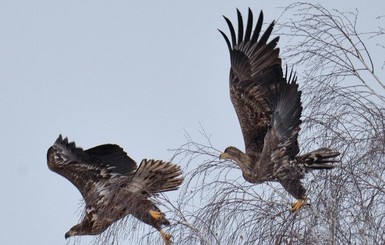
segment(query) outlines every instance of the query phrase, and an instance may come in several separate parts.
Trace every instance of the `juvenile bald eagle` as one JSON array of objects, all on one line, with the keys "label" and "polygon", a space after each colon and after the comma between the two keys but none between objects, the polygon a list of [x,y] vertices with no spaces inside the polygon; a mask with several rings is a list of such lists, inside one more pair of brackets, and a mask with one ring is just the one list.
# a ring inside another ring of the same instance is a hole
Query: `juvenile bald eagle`
[{"label": "juvenile bald eagle", "polygon": [[295,211],[307,204],[306,191],[301,182],[307,172],[313,169],[333,169],[332,163],[337,161],[332,159],[341,153],[328,148],[322,148],[303,155],[299,155],[298,136],[300,129],[302,108],[301,103],[301,93],[298,89],[297,78],[290,72],[283,73],[279,56],[279,48],[276,47],[279,37],[267,42],[273,29],[274,22],[270,24],[266,31],[259,38],[263,21],[263,13],[261,12],[257,23],[253,31],[253,14],[249,8],[247,24],[245,30],[241,13],[237,9],[238,25],[238,32],[237,36],[231,21],[224,16],[230,30],[230,39],[221,31],[229,49],[231,62],[230,77],[230,96],[240,123],[245,143],[245,153],[234,147],[229,147],[220,155],[220,159],[229,159],[235,162],[240,168],[245,179],[249,182],[258,184],[267,181],[278,181],[293,196],[297,199],[290,210]]},{"label": "juvenile bald eagle", "polygon": [[159,209],[149,198],[154,194],[178,189],[183,180],[180,167],[174,164],[158,160],[143,160],[137,169],[137,163],[130,158],[119,145],[110,144],[100,145],[87,150],[77,147],[74,142],[69,143],[67,138],[63,139],[61,134],[52,147],[48,148],[47,159],[49,169],[63,176],[78,188],[84,199],[86,206],[84,219],[78,224],[74,226],[65,234],[65,238],[82,235],[96,235],[102,233],[113,223],[130,214],[145,223],[155,228],[160,232],[165,244],[171,244],[171,236],[162,231],[162,225],[169,225],[169,221]]}]

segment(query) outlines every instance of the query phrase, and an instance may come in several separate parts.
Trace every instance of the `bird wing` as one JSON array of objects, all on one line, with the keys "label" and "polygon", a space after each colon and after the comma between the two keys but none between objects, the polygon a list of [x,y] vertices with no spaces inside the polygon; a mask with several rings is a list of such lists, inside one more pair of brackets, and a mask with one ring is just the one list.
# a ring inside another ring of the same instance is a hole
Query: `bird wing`
[{"label": "bird wing", "polygon": [[261,12],[257,23],[253,31],[253,15],[251,10],[249,9],[247,25],[245,31],[241,14],[237,9],[238,23],[238,37],[237,37],[233,26],[229,19],[224,16],[230,30],[231,42],[227,36],[221,31],[229,49],[231,62],[230,77],[230,97],[239,120],[243,135],[247,154],[259,155],[262,150],[264,142],[264,138],[271,120],[271,110],[269,104],[275,95],[273,91],[277,88],[282,77],[281,59],[279,57],[279,49],[276,47],[279,37],[274,38],[271,42],[267,42],[273,29],[274,23],[271,23],[263,35],[259,38],[263,21],[263,13]]},{"label": "bird wing", "polygon": [[289,193],[296,197],[301,195],[304,190],[300,181],[300,179],[304,174],[303,169],[299,168],[294,160],[295,156],[299,153],[298,136],[300,129],[302,108],[301,103],[301,91],[298,90],[298,85],[296,82],[296,77],[291,74],[287,79],[287,71],[286,73],[285,78],[281,80],[277,96],[272,102],[272,116],[271,125],[265,137],[263,150],[260,163],[264,169],[271,168],[274,174]]},{"label": "bird wing", "polygon": [[300,119],[302,111],[301,98],[301,91],[298,90],[298,85],[296,82],[296,77],[291,73],[287,79],[287,71],[286,73],[285,78],[281,80],[277,96],[272,102],[272,118],[268,136],[267,134],[264,148],[271,150],[265,153],[272,156],[270,157],[279,164],[281,157],[287,157],[291,160],[299,153],[298,136],[300,129],[301,120]]},{"label": "bird wing", "polygon": [[83,152],[89,154],[90,158],[90,163],[105,166],[112,172],[121,174],[126,175],[137,169],[137,165],[135,161],[129,157],[123,149],[117,145],[113,144],[104,144],[88,149]]},{"label": "bird wing", "polygon": [[68,138],[64,138],[60,135],[54,144],[48,149],[47,156],[47,162],[49,169],[61,175],[66,178],[77,187],[87,202],[88,196],[96,194],[91,192],[96,192],[100,194],[108,184],[111,179],[122,176],[126,178],[136,167],[135,161],[128,157],[121,147],[110,144],[97,146],[87,150],[77,147],[74,142],[68,142]]}]

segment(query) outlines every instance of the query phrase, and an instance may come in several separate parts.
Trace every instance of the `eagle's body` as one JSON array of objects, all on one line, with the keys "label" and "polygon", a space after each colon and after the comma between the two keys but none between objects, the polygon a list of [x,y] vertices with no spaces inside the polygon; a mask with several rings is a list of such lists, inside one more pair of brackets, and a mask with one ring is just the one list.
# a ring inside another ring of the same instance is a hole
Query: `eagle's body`
[{"label": "eagle's body", "polygon": [[99,146],[86,150],[76,147],[75,143],[69,143],[67,138],[62,139],[61,134],[54,144],[47,152],[47,160],[49,169],[65,177],[77,187],[85,200],[86,206],[85,216],[81,223],[74,226],[65,234],[65,238],[78,235],[96,235],[102,233],[113,223],[130,214],[145,223],[152,226],[161,232],[163,238],[168,245],[170,237],[161,230],[162,226],[170,224],[165,216],[149,198],[154,194],[177,189],[183,180],[179,166],[167,162],[156,160],[142,160],[138,169],[135,162],[117,145],[108,144]]},{"label": "eagle's body", "polygon": [[267,181],[278,181],[292,195],[299,200],[294,206],[293,211],[297,210],[306,203],[306,191],[301,182],[307,171],[311,169],[330,169],[335,166],[328,164],[336,161],[330,158],[338,156],[338,152],[325,147],[299,157],[298,134],[300,130],[302,106],[301,101],[301,93],[298,89],[297,78],[291,73],[283,73],[279,56],[279,50],[276,46],[279,38],[277,37],[268,42],[274,23],[270,24],[266,31],[259,37],[263,22],[263,16],[262,11],[254,29],[253,26],[253,15],[250,9],[246,28],[244,29],[242,16],[238,10],[238,35],[229,19],[225,18],[230,30],[230,39],[221,31],[229,49],[231,62],[230,77],[230,96],[239,120],[243,135],[246,149],[245,153],[234,147],[229,147],[221,154],[220,158],[233,160],[241,168],[244,178],[250,183],[261,183]]}]

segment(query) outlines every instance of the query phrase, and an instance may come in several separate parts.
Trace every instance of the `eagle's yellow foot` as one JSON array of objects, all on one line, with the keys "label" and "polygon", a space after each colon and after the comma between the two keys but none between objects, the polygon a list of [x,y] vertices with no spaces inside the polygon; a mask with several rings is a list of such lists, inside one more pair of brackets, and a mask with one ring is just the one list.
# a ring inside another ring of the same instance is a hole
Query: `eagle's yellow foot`
[{"label": "eagle's yellow foot", "polygon": [[305,197],[302,198],[304,199],[299,199],[294,203],[292,204],[292,208],[289,210],[294,213],[295,212],[299,211],[302,207],[308,205],[307,200],[309,199]]},{"label": "eagle's yellow foot", "polygon": [[161,230],[160,229],[160,233],[162,237],[162,238],[164,241],[165,245],[170,245],[172,244],[171,240],[172,236],[171,235],[166,233]]},{"label": "eagle's yellow foot", "polygon": [[164,218],[164,216],[161,212],[152,210],[150,210],[149,213],[151,216],[152,217],[157,220],[160,220]]}]

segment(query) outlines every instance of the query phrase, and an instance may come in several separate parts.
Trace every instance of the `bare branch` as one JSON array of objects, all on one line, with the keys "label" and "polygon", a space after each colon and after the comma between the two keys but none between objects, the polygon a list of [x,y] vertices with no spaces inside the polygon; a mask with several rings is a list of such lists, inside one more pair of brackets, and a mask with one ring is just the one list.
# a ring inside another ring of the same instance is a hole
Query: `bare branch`
[{"label": "bare branch", "polygon": [[291,39],[291,44],[283,48],[285,57],[299,70],[299,79],[302,83],[304,110],[300,142],[302,151],[307,151],[324,146],[335,148],[342,152],[342,162],[338,168],[327,172],[315,172],[307,177],[305,181],[312,205],[294,214],[288,211],[291,198],[279,185],[272,183],[253,185],[244,181],[238,168],[233,163],[218,161],[219,151],[213,145],[210,137],[202,128],[199,141],[194,140],[190,135],[186,134],[187,143],[173,150],[175,154],[174,159],[185,165],[187,172],[186,180],[176,204],[169,207],[174,216],[175,225],[172,229],[176,244],[382,244],[385,240],[385,191],[385,154],[385,110],[383,106],[385,88],[384,84],[375,74],[375,65],[363,38],[366,34],[359,33],[356,28],[358,12],[348,12],[330,11],[319,5],[304,3],[296,3],[286,8],[284,13],[294,16],[291,21],[280,25],[279,31]]}]

